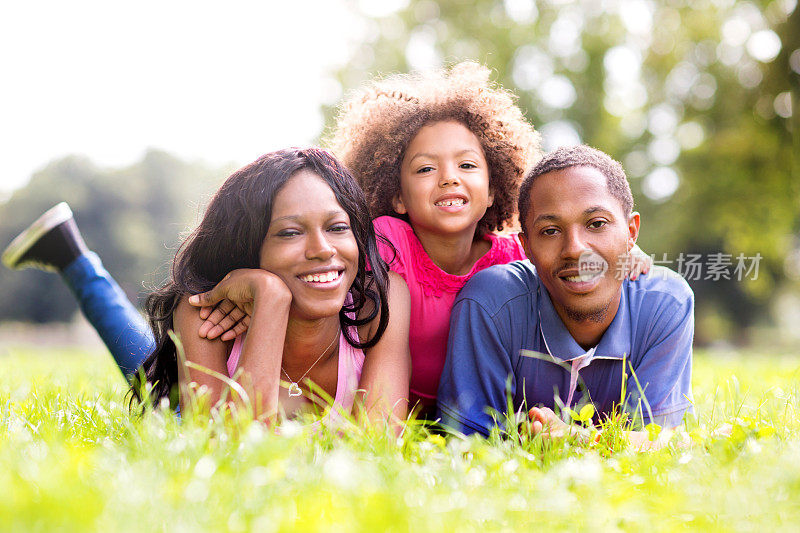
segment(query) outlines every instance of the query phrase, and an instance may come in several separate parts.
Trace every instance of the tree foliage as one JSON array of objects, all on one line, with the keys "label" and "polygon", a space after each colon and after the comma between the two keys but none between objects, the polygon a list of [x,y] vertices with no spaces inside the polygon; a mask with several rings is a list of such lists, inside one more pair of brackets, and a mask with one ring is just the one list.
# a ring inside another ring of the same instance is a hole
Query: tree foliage
[{"label": "tree foliage", "polygon": [[[675,260],[680,253],[762,254],[758,280],[747,282],[691,281],[700,301],[718,306],[738,325],[752,324],[784,278],[784,260],[797,243],[795,237],[800,227],[800,176],[797,99],[800,69],[800,12],[794,0],[735,2],[731,0],[566,0],[444,1],[412,0],[398,12],[366,21],[368,39],[355,52],[352,62],[336,74],[343,88],[351,89],[375,73],[436,67],[471,58],[494,69],[498,83],[515,91],[528,119],[543,133],[546,149],[578,141],[600,148],[624,163],[643,219],[640,245],[660,259]],[[327,109],[329,120],[336,110]]]},{"label": "tree foliage", "polygon": [[[701,310],[715,309],[739,327],[754,323],[786,278],[786,257],[800,258],[800,119],[797,96],[800,85],[800,11],[795,0],[736,1],[732,0],[472,0],[409,0],[403,8],[384,16],[364,17],[364,39],[347,65],[334,75],[345,92],[377,74],[435,67],[471,58],[494,69],[497,81],[515,92],[528,119],[543,133],[547,150],[563,143],[584,142],[608,152],[625,165],[643,221],[640,246],[673,263],[680,253],[762,255],[758,279],[749,282],[691,280]],[[42,212],[61,200],[68,200],[90,247],[98,252],[131,297],[143,293],[142,282],[156,284],[164,278],[180,232],[197,217],[198,206],[226,172],[180,161],[162,152],[150,151],[137,163],[125,169],[103,169],[78,156],[52,162],[0,208],[0,244],[4,244]],[[0,268],[0,320],[63,320],[73,313],[76,305],[56,276],[30,271],[16,274]],[[330,127],[335,108],[324,109]]]},{"label": "tree foliage", "polygon": [[[0,243],[6,244],[40,214],[60,201],[68,201],[89,248],[99,253],[105,265],[133,301],[146,292],[146,287],[161,283],[168,273],[168,264],[179,241],[179,234],[195,221],[202,198],[215,189],[224,173],[199,164],[189,164],[162,152],[150,150],[136,163],[123,169],[104,169],[96,167],[87,158],[72,156],[55,161],[34,175],[27,186],[17,191],[6,204],[0,205]],[[0,320],[28,320],[38,322],[61,321],[69,319],[77,308],[74,299],[57,276],[33,270],[14,272],[1,268],[0,273]]]}]

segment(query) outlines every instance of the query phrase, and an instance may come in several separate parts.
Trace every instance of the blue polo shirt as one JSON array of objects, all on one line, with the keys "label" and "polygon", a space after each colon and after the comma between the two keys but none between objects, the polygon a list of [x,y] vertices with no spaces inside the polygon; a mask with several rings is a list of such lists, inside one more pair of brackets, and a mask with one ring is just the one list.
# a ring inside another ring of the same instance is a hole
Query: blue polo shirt
[{"label": "blue polo shirt", "polygon": [[[572,337],[556,312],[545,287],[540,282],[531,262],[526,260],[491,267],[475,275],[460,292],[452,311],[447,356],[438,392],[438,408],[444,424],[467,434],[477,432],[487,435],[496,422],[489,412],[506,413],[509,393],[515,410],[541,405],[555,409],[568,401],[572,375],[578,375],[578,385],[571,399],[570,408],[591,400],[596,410],[596,421],[620,404],[624,373],[627,381],[623,408],[636,420],[645,425],[653,421],[664,427],[678,427],[685,412],[692,410],[691,377],[694,297],[684,278],[663,267],[655,267],[636,281],[623,281],[618,312],[590,356]],[[573,367],[578,363],[587,365],[574,372]]]}]

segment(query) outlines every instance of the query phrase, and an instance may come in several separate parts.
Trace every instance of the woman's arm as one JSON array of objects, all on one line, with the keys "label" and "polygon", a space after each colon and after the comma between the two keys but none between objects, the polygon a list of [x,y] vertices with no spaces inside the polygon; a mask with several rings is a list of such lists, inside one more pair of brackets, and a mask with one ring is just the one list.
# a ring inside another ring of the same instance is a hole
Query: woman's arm
[{"label": "woman's arm", "polygon": [[[291,300],[291,293],[282,280],[273,274],[262,269],[240,269],[231,273],[210,291],[189,298],[182,313],[188,315],[185,319],[187,330],[184,336],[192,338],[191,348],[186,348],[187,360],[194,361],[199,364],[210,363],[217,365],[211,369],[227,375],[227,348],[220,364],[218,353],[208,354],[202,349],[207,343],[225,345],[222,341],[205,339],[196,334],[202,321],[196,310],[188,306],[210,306],[226,298],[246,310],[251,318],[248,335],[244,342],[237,369],[242,370],[237,379],[251,400],[257,418],[271,417],[277,412],[281,362]],[[210,381],[220,381],[209,376],[201,382],[195,379],[197,371],[188,376],[201,384],[206,384],[213,392],[211,401],[218,401],[223,385],[218,383],[212,390]]]},{"label": "woman's arm", "polygon": [[[184,353],[182,358],[179,353],[177,360],[181,408],[184,415],[192,409],[193,403],[189,391],[189,384],[195,382],[199,389],[205,388],[208,392],[211,405],[216,404],[228,387],[223,381],[213,376],[208,372],[194,366],[197,365],[212,372],[228,376],[226,362],[230,344],[217,339],[213,340],[202,338],[197,335],[197,330],[202,321],[195,310],[188,302],[188,298],[183,297],[173,314],[173,325],[183,347]],[[195,364],[190,367],[184,364],[184,360]]]},{"label": "woman's arm", "polygon": [[[389,322],[383,335],[376,345],[365,351],[365,360],[359,385],[359,392],[356,405],[362,405],[366,411],[355,415],[366,415],[370,421],[384,421],[390,417],[399,429],[399,422],[406,418],[408,410],[409,384],[411,369],[409,349],[409,323],[410,301],[408,288],[404,280],[394,272],[389,272],[389,289],[388,293],[389,315]],[[380,318],[376,317],[372,322],[369,334],[373,334]]]}]

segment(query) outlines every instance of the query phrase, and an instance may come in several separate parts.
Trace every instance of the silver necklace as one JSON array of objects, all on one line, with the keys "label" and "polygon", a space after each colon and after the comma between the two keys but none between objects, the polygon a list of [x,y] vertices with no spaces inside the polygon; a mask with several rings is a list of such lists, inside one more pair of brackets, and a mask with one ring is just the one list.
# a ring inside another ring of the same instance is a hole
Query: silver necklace
[{"label": "silver necklace", "polygon": [[314,367],[330,348],[334,345],[335,341],[339,338],[340,328],[337,328],[337,332],[333,340],[320,355],[315,361],[299,379],[294,382],[282,366],[281,369],[289,381],[288,394],[290,397],[294,397],[302,395],[302,391],[298,385]]}]

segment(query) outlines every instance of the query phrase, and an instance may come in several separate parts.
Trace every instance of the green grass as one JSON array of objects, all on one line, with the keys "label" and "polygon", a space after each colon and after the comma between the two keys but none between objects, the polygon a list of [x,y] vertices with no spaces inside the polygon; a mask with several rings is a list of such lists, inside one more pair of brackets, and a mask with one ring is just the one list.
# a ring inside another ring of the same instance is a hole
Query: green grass
[{"label": "green grass", "polygon": [[[543,529],[651,531],[691,530],[794,530],[800,522],[800,357],[743,353],[723,357],[698,354],[694,365],[694,391],[699,420],[690,427],[694,443],[689,449],[671,447],[655,452],[639,453],[626,448],[529,441],[441,438],[410,427],[403,439],[355,430],[346,434],[313,434],[296,425],[279,437],[254,424],[234,424],[211,419],[176,422],[174,417],[153,413],[141,418],[127,414],[124,384],[107,355],[77,351],[8,349],[0,359],[0,530],[221,531],[408,531],[509,531]],[[734,424],[731,438],[709,436],[722,423]]]}]

